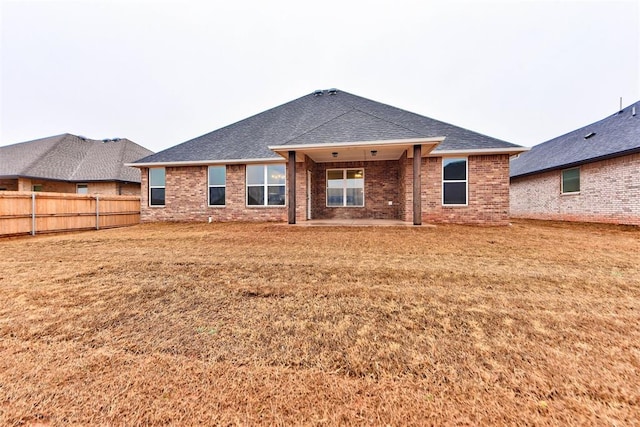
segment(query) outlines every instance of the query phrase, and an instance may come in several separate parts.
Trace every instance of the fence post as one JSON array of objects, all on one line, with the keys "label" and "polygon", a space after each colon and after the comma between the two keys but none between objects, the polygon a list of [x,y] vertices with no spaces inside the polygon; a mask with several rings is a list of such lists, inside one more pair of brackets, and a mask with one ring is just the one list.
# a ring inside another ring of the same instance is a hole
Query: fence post
[{"label": "fence post", "polygon": [[99,211],[99,195],[96,195],[96,230],[99,230],[99,218],[100,220]]},{"label": "fence post", "polygon": [[32,231],[31,233],[34,237],[36,233],[36,206],[35,199],[36,201],[36,196],[35,192],[32,192]]}]

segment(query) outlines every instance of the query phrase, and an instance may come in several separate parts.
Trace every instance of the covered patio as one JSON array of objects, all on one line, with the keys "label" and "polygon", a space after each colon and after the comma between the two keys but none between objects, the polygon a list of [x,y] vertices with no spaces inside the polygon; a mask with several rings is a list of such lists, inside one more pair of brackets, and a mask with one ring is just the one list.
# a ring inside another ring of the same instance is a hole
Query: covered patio
[{"label": "covered patio", "polygon": [[344,221],[344,225],[422,225],[421,193],[422,189],[422,159],[443,141],[444,137],[433,138],[418,138],[391,140],[324,143],[290,144],[268,147],[287,160],[287,186],[288,224],[295,224],[300,220],[322,224],[330,220],[332,225],[339,225],[334,221]]}]

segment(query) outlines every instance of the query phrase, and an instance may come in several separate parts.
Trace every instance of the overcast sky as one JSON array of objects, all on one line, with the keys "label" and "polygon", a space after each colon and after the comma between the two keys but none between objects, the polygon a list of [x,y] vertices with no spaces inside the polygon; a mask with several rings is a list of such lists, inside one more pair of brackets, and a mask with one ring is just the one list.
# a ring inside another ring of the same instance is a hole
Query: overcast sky
[{"label": "overcast sky", "polygon": [[64,1],[1,0],[0,146],[69,132],[95,139],[126,137],[156,152],[320,89],[333,87],[521,145],[532,146],[617,112],[621,96],[625,106],[640,99],[640,1],[401,1],[297,0],[153,1],[137,0],[115,1],[88,0]]}]

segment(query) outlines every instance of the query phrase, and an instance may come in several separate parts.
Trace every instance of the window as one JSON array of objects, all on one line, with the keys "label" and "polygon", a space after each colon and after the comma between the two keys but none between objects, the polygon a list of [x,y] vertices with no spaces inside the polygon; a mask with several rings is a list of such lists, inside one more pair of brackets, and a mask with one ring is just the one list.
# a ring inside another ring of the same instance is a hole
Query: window
[{"label": "window", "polygon": [[165,206],[165,168],[149,168],[149,206]]},{"label": "window", "polygon": [[326,203],[327,207],[364,207],[364,169],[329,169],[327,172],[327,180]]},{"label": "window", "polygon": [[88,185],[86,184],[77,184],[76,187],[76,193],[79,194],[88,194]]},{"label": "window", "polygon": [[209,166],[208,171],[208,202],[209,206],[225,206],[226,179],[226,166]]},{"label": "window", "polygon": [[41,184],[37,184],[32,186],[32,191],[36,192],[40,192],[43,191],[43,186]]},{"label": "window", "polygon": [[286,172],[284,164],[276,164],[272,165],[246,165],[247,206],[280,206],[285,205],[285,194]]},{"label": "window", "polygon": [[467,205],[467,158],[445,158],[443,161],[443,185],[442,189],[443,193],[442,201],[443,205]]},{"label": "window", "polygon": [[573,168],[573,169],[562,170],[562,194],[576,193],[580,192],[580,168]]}]

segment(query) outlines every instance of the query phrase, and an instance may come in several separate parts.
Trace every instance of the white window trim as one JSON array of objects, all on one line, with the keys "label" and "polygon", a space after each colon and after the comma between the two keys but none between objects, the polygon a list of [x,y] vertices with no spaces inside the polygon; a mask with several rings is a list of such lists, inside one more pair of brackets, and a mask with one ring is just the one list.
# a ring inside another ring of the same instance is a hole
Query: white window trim
[{"label": "white window trim", "polygon": [[[207,168],[207,195],[208,207],[217,208],[222,208],[226,207],[226,176],[227,170],[226,165],[209,165]],[[210,182],[210,176],[209,169],[212,167],[224,167],[225,172],[224,185],[212,185]],[[210,198],[210,188],[225,188],[225,203],[222,205],[212,205]]]},{"label": "white window trim", "polygon": [[[365,182],[365,168],[333,168],[329,169],[326,169],[325,176],[325,204],[327,208],[361,208],[365,207],[366,203]],[[363,205],[347,205],[346,203],[347,199],[346,194],[346,190],[349,188],[360,188],[358,187],[347,187],[346,184],[347,179],[346,175],[348,170],[362,170],[363,176],[363,184],[362,188],[363,194]],[[328,175],[329,171],[342,171],[343,173],[344,186],[343,187],[343,203],[341,206],[329,205],[328,202],[328,180],[329,182]]]},{"label": "white window trim", "polygon": [[[468,170],[469,162],[468,157],[446,157],[442,159],[441,174],[442,181],[441,188],[441,205],[444,207],[464,207],[468,206],[469,200],[469,182],[468,184],[469,176]],[[462,204],[445,204],[445,200],[444,196],[445,192],[444,188],[446,183],[455,183],[458,182],[465,182],[465,199],[466,203]],[[453,160],[458,159],[465,159],[465,180],[444,180],[444,174],[445,160]]]},{"label": "white window trim", "polygon": [[[271,166],[275,164],[247,164],[245,167],[245,206],[248,208],[283,208],[287,207],[287,187],[286,178],[284,184],[268,184],[268,166]],[[285,201],[284,205],[268,205],[268,186],[279,186],[284,187]],[[264,184],[248,184],[248,176],[247,172],[248,166],[262,166],[264,174]],[[248,193],[249,187],[263,187],[264,191],[264,204],[260,205],[249,205],[248,203],[249,197]],[[278,163],[285,166],[285,178],[287,172],[287,168],[286,164]]]},{"label": "white window trim", "polygon": [[561,191],[561,195],[578,195],[580,194],[580,190],[571,192],[565,192],[564,189],[564,177],[563,179],[564,172],[572,170],[578,170],[579,176],[579,184],[581,188],[581,171],[579,166],[575,167],[561,170],[560,177]]},{"label": "white window trim", "polygon": [[[88,194],[89,192],[89,187],[87,183],[77,183],[76,186],[76,194]],[[86,193],[80,193],[78,192],[80,185],[85,186],[85,187],[87,191]]]},{"label": "white window trim", "polygon": [[[159,167],[155,168],[149,168],[148,171],[148,177],[147,175],[148,181],[148,206],[152,208],[161,208],[166,206],[166,168],[164,167]],[[153,169],[164,169],[165,171],[165,185],[163,186],[152,186],[151,183],[151,170]],[[151,202],[152,201],[151,192],[152,188],[155,189],[159,188],[163,188],[165,191],[165,204],[159,205],[152,205]]]}]

